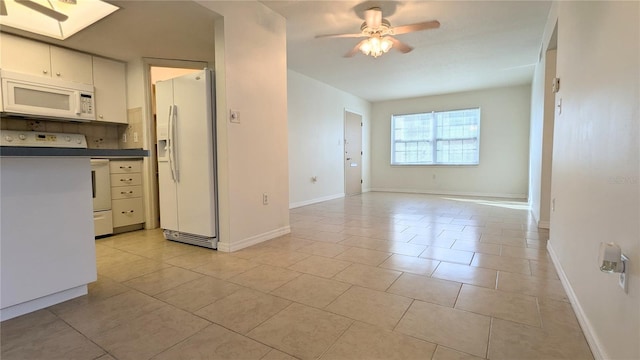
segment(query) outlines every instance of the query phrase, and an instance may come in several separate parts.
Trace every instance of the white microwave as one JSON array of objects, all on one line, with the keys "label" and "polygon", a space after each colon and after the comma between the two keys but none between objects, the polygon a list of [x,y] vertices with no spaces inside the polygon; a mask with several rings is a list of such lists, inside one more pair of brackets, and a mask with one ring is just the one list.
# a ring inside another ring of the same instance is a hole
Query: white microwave
[{"label": "white microwave", "polygon": [[0,70],[2,101],[0,105],[0,111],[4,114],[25,117],[59,119],[82,121],[88,121],[95,120],[95,102],[94,89],[92,85],[77,83],[42,77]]}]

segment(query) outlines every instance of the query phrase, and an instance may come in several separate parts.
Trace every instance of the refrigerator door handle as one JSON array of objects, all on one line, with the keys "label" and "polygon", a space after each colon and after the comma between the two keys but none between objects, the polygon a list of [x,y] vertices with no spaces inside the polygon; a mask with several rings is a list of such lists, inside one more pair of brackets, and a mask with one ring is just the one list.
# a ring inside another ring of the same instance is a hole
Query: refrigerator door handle
[{"label": "refrigerator door handle", "polygon": [[169,105],[168,128],[167,151],[168,153],[169,163],[172,179],[175,182],[176,179],[175,176],[173,161],[173,105]]},{"label": "refrigerator door handle", "polygon": [[169,134],[170,140],[170,152],[169,150],[170,165],[174,182],[179,182],[179,174],[177,150],[177,146],[176,141],[177,135],[177,105],[173,104],[171,107],[170,115],[171,113],[170,122]]}]

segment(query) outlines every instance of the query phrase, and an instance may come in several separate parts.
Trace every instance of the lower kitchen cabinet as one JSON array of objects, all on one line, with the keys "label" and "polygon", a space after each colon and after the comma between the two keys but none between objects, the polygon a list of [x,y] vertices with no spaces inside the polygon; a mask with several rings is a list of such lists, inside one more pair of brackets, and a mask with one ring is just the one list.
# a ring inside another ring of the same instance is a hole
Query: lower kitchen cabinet
[{"label": "lower kitchen cabinet", "polygon": [[112,201],[113,224],[114,228],[136,224],[144,222],[142,198],[134,198],[130,199],[120,199]]},{"label": "lower kitchen cabinet", "polygon": [[114,233],[118,233],[142,228],[144,221],[144,213],[141,168],[142,170],[142,160],[110,160],[111,183],[112,209]]}]

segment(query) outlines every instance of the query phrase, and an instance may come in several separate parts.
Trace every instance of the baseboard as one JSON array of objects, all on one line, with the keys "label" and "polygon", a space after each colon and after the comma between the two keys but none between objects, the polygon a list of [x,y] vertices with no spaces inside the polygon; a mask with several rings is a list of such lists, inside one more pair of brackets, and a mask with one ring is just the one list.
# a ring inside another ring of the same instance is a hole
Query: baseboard
[{"label": "baseboard", "polygon": [[530,213],[536,223],[537,227],[539,228],[546,229],[550,229],[550,221],[541,221],[537,218],[535,214],[531,209],[531,205],[529,202]]},{"label": "baseboard", "polygon": [[344,192],[340,194],[336,194],[318,198],[308,200],[299,202],[291,203],[290,202],[289,209],[292,209],[317,203],[346,197],[345,196]]},{"label": "baseboard", "polygon": [[223,252],[230,252],[237,251],[250,246],[287,234],[291,232],[290,226],[286,226],[281,228],[273,230],[231,243],[223,242],[218,242],[217,250]]},{"label": "baseboard", "polygon": [[570,282],[563,269],[552,245],[552,240],[550,239],[547,244],[547,249],[557,272],[564,289],[571,304],[578,321],[582,329],[588,344],[591,350],[595,360],[602,360],[611,358],[604,354],[603,347],[597,337],[594,330],[585,313],[577,297],[570,284]]},{"label": "baseboard", "polygon": [[81,296],[88,294],[88,285],[82,285],[76,287],[29,301],[4,308],[0,310],[0,321],[3,321],[32,312]]},{"label": "baseboard", "polygon": [[371,188],[370,191],[375,192],[385,192],[408,193],[426,194],[435,195],[458,196],[488,197],[497,198],[502,198],[524,200],[527,198],[527,194],[521,193],[516,194],[504,193],[490,193],[468,192],[449,191],[435,190],[413,189],[387,188]]}]

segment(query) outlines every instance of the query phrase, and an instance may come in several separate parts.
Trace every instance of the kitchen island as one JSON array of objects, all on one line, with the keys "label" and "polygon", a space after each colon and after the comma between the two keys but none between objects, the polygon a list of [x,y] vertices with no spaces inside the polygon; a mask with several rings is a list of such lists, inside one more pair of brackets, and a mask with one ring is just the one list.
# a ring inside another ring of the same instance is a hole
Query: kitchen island
[{"label": "kitchen island", "polygon": [[23,147],[0,147],[0,320],[5,320],[87,294],[87,284],[97,279],[95,251],[90,157],[148,157],[148,150],[83,149]]}]

